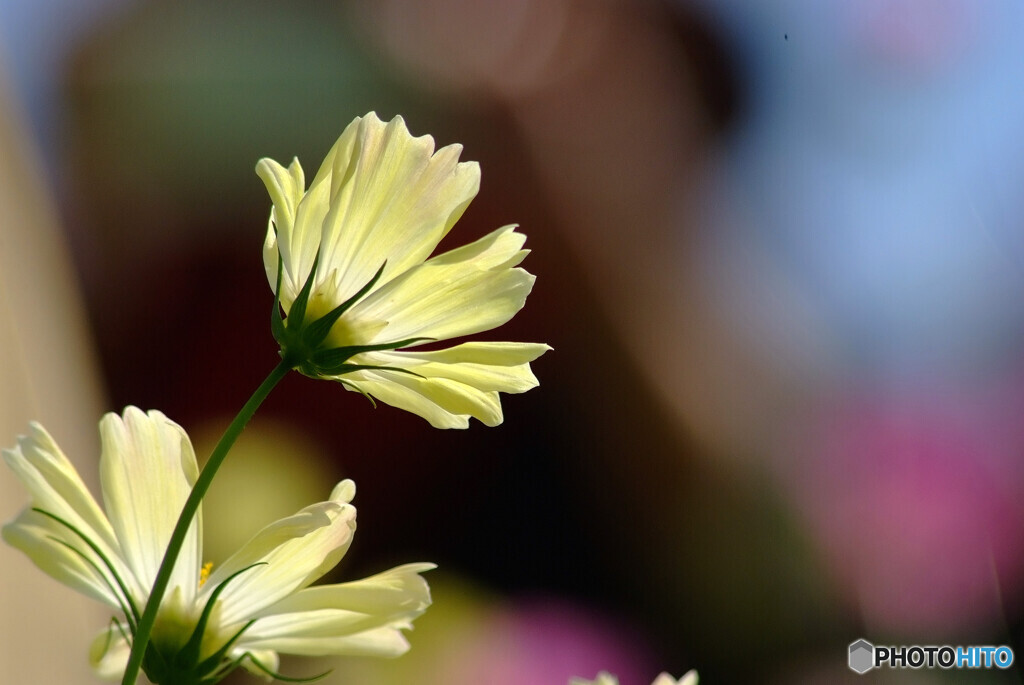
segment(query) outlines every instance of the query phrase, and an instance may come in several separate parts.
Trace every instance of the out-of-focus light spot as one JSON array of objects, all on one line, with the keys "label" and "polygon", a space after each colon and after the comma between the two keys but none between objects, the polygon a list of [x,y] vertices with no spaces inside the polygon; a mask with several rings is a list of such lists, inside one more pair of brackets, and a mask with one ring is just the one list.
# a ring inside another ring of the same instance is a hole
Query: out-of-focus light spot
[{"label": "out-of-focus light spot", "polygon": [[499,3],[482,3],[471,0],[437,0],[425,3],[414,0],[383,0],[360,9],[368,14],[363,17],[393,58],[403,67],[431,81],[434,86],[460,89],[485,90],[504,97],[514,97],[554,83],[585,67],[609,36],[609,14],[600,8],[562,0],[515,0]]},{"label": "out-of-focus light spot", "polygon": [[1024,575],[1024,481],[1013,443],[1007,439],[1013,427],[965,416],[963,411],[883,403],[868,397],[862,406],[845,407],[811,424],[818,437],[788,479],[809,523],[852,602],[869,628],[947,639],[971,630],[999,630],[1004,601],[1012,605],[1021,594]]},{"label": "out-of-focus light spot", "polygon": [[858,0],[847,5],[856,40],[866,47],[869,55],[875,57],[888,66],[916,70],[928,70],[946,65],[971,45],[976,36],[975,10],[965,5],[964,0]]},{"label": "out-of-focus light spot", "polygon": [[444,573],[442,568],[428,576],[435,604],[417,622],[416,631],[408,636],[414,648],[399,660],[349,660],[337,664],[337,671],[345,681],[377,685],[406,682],[422,685],[487,685],[563,684],[574,675],[616,669],[623,684],[649,682],[649,674],[658,668],[649,650],[627,625],[583,605],[552,599],[524,598],[509,602],[496,599]]}]

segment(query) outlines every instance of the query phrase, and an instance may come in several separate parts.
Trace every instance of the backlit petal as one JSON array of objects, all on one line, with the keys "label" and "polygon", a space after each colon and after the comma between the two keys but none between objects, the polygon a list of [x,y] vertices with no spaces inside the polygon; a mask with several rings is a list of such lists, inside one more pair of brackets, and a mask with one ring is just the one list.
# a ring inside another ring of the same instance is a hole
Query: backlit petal
[{"label": "backlit petal", "polygon": [[[257,164],[256,173],[263,181],[271,197],[273,204],[263,251],[264,266],[272,289],[277,286],[278,252],[278,234],[282,235],[283,249],[290,249],[292,233],[298,206],[305,190],[304,173],[296,158],[287,169],[273,160],[263,159]],[[286,303],[287,309],[301,285],[297,289],[290,277],[283,282],[282,300]]]},{"label": "backlit petal", "polygon": [[[425,260],[467,207],[479,188],[479,165],[458,162],[461,146],[453,145],[434,152],[434,140],[429,136],[412,138],[400,116],[385,124],[373,112],[352,122],[332,148],[296,210],[291,231],[284,232],[278,224],[277,244],[285,266],[287,288],[282,287],[282,300],[288,305],[310,272],[317,249],[321,248],[321,259],[315,283],[318,289],[328,282],[337,305],[367,283],[381,265],[387,263],[381,283]],[[283,186],[281,168],[267,161],[260,173],[278,207],[275,192]],[[276,265],[271,269],[269,256],[264,258],[273,284],[276,277]]]},{"label": "backlit petal", "polygon": [[607,672],[602,672],[597,674],[596,679],[592,681],[581,678],[571,678],[569,685],[618,685],[618,681],[616,677]]},{"label": "backlit petal", "polygon": [[111,625],[97,636],[93,641],[89,650],[89,657],[90,663],[98,676],[105,680],[114,680],[122,677],[129,658],[130,646],[121,631],[115,626]]},{"label": "backlit petal", "polygon": [[[190,441],[184,431],[158,411],[145,413],[134,407],[127,407],[122,417],[108,413],[100,422],[102,446],[100,469],[105,505],[126,561],[132,569],[140,596],[147,594],[154,581],[175,524],[198,473],[196,461]],[[190,528],[170,581],[170,587],[181,586],[190,602],[198,586],[201,556],[200,524],[198,515]]]},{"label": "backlit petal", "polygon": [[396,371],[357,371],[343,376],[345,383],[388,404],[421,416],[436,428],[467,428],[469,417],[476,418],[486,425],[495,426],[502,422],[503,416],[498,392],[485,392],[468,385],[442,378],[421,378]]},{"label": "backlit petal", "polygon": [[348,583],[308,588],[266,609],[263,616],[248,630],[244,638],[245,645],[304,655],[357,654],[397,655],[407,650],[407,643],[399,631],[411,628],[411,622],[425,611],[430,603],[429,588],[419,573],[435,568],[433,564],[408,564],[365,579]]},{"label": "backlit petal", "polygon": [[439,350],[422,352],[413,350],[403,351],[365,353],[357,358],[356,362],[406,369],[427,378],[443,378],[461,383],[485,391],[498,391],[508,393],[522,393],[537,386],[538,382],[531,370],[529,364],[551,348],[546,344],[502,342],[471,342]]},{"label": "backlit petal", "polygon": [[[6,541],[26,553],[39,568],[56,579],[79,591],[118,607],[117,602],[103,577],[112,580],[105,563],[81,537],[89,539],[121,576],[130,575],[121,561],[121,550],[110,524],[70,462],[42,426],[32,422],[29,435],[20,437],[16,448],[3,451],[4,460],[29,493],[32,501],[31,505],[61,519],[76,529],[78,533],[51,518],[27,509],[14,521],[6,525],[2,534]],[[71,551],[66,545],[73,547],[78,553]]]},{"label": "backlit petal", "polygon": [[353,359],[354,363],[408,370],[412,373],[386,370],[366,370],[349,373],[341,377],[350,387],[366,393],[386,403],[420,415],[437,428],[466,428],[471,415],[489,426],[499,425],[503,418],[498,392],[520,393],[537,386],[537,381],[528,364],[551,348],[546,345],[533,343],[471,342],[441,350],[421,352],[416,350],[365,353]]},{"label": "backlit petal", "polygon": [[429,260],[374,291],[352,308],[345,318],[356,320],[386,321],[387,325],[370,341],[375,343],[421,337],[443,340],[489,330],[510,320],[523,306],[536,278],[522,268],[509,268],[523,259],[526,253],[520,249],[525,238],[509,226],[492,233],[471,244]]},{"label": "backlit petal", "polygon": [[228,625],[246,620],[292,593],[304,588],[336,565],[346,552],[354,534],[356,511],[350,502],[355,489],[351,481],[344,481],[335,488],[331,500],[309,506],[294,515],[271,524],[258,533],[236,553],[216,569],[204,585],[198,600],[202,604],[204,598],[231,575],[243,569],[248,569],[229,582],[221,596],[221,621]]},{"label": "backlit petal", "polygon": [[275,614],[308,611],[327,608],[341,609],[368,614],[391,614],[402,612],[425,610],[431,601],[429,587],[420,574],[437,567],[431,563],[412,563],[397,567],[367,578],[351,582],[306,588],[269,608],[266,614]]},{"label": "backlit petal", "polygon": [[29,493],[34,507],[42,509],[67,521],[100,544],[105,552],[117,550],[117,542],[110,524],[73,466],[43,427],[33,422],[30,426],[30,435],[19,437],[17,448],[2,451],[4,459]]},{"label": "backlit petal", "polygon": [[[58,523],[35,511],[25,510],[13,521],[3,526],[2,539],[13,547],[25,553],[36,566],[56,580],[81,593],[103,602],[114,609],[121,609],[121,595],[111,574],[99,558],[79,539]],[[81,554],[74,552],[53,538],[72,544]],[[123,573],[125,569],[112,560],[119,574]],[[83,559],[83,554],[90,560],[91,564]]]},{"label": "backlit petal", "polygon": [[[273,678],[265,671],[279,672],[280,666],[280,661],[278,653],[272,650],[266,650],[242,648],[236,648],[231,650],[231,659],[237,659],[241,658],[241,665],[249,672],[265,681],[273,681]],[[256,666],[253,661],[259,662],[260,666]],[[244,658],[241,657],[247,653],[249,655]]]},{"label": "backlit petal", "polygon": [[246,646],[272,648],[284,653],[311,656],[337,655],[394,657],[406,653],[410,645],[400,630],[412,628],[410,623],[396,623],[395,625],[339,635],[326,635],[322,637],[303,637],[296,633],[286,633],[280,636],[252,642],[246,641]]},{"label": "backlit petal", "polygon": [[461,146],[453,145],[434,152],[434,140],[431,136],[412,137],[400,116],[384,124],[372,113],[357,119],[345,130],[317,177],[330,176],[330,208],[322,227],[323,263],[327,271],[336,270],[340,275],[338,296],[341,302],[365,284],[386,260],[387,264],[381,283],[425,260],[462,214],[478,191],[480,174],[477,163],[458,163]]}]

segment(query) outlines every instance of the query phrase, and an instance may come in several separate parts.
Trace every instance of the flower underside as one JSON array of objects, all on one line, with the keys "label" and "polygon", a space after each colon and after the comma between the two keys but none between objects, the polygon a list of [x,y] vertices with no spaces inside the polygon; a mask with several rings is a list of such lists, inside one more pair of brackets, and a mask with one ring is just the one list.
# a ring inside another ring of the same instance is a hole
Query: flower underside
[{"label": "flower underside", "polygon": [[431,137],[412,138],[400,116],[385,124],[372,113],[354,120],[346,129],[307,188],[303,170],[296,159],[288,168],[265,158],[256,167],[273,201],[264,248],[264,262],[274,297],[271,325],[284,359],[305,375],[339,381],[347,388],[424,417],[437,428],[465,428],[471,416],[490,426],[503,422],[499,393],[522,393],[538,385],[529,364],[550,348],[542,343],[474,342],[420,352],[417,346],[469,336],[503,325],[523,307],[535,278],[518,266],[529,252],[523,248],[525,237],[510,224],[460,248],[430,256],[470,203],[479,188],[479,165],[458,160],[461,148],[455,144],[436,151]]}]

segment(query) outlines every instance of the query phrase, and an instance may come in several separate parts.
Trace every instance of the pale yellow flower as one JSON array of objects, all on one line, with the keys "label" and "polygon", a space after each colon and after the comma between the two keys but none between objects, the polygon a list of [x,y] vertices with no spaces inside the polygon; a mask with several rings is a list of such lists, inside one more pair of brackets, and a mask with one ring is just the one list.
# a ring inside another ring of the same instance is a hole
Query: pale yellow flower
[{"label": "pale yellow flower", "polygon": [[550,348],[543,344],[475,341],[429,351],[410,350],[417,345],[480,333],[504,324],[522,308],[535,279],[518,265],[529,252],[523,249],[525,237],[509,224],[470,244],[430,258],[432,253],[478,192],[481,171],[475,162],[458,162],[461,146],[451,145],[435,151],[431,136],[411,137],[401,116],[384,124],[373,112],[353,121],[333,146],[308,189],[298,159],[287,168],[266,158],[256,166],[273,202],[264,249],[266,274],[288,318],[275,322],[275,335],[305,374],[339,380],[347,387],[419,415],[440,428],[465,428],[471,416],[492,427],[503,422],[499,393],[520,393],[538,385],[528,364]]},{"label": "pale yellow flower", "polygon": [[[401,632],[430,604],[429,589],[419,573],[434,567],[430,564],[409,564],[354,583],[307,587],[341,561],[355,531],[354,484],[347,480],[338,484],[327,501],[316,503],[263,529],[228,559],[211,570],[203,561],[201,514],[193,521],[158,614],[143,667],[153,682],[214,682],[239,664],[264,676],[278,669],[278,652],[306,655],[361,654],[395,656],[409,648]],[[103,602],[120,613],[92,644],[91,659],[100,676],[118,678],[124,671],[132,635],[155,578],[174,525],[198,473],[194,452],[185,431],[158,412],[128,407],[122,416],[107,414],[100,423],[102,446],[100,469],[104,506],[102,510],[51,436],[37,424],[2,456],[32,497],[31,506],[3,528],[3,540],[22,551],[43,571],[75,590]]]},{"label": "pale yellow flower", "polygon": [[[673,677],[666,673],[661,673],[651,685],[698,685],[698,676],[696,670],[691,670],[677,681]],[[618,685],[618,681],[616,677],[606,672],[602,672],[597,675],[596,679],[592,681],[579,678],[575,678],[571,679],[569,685]]]}]

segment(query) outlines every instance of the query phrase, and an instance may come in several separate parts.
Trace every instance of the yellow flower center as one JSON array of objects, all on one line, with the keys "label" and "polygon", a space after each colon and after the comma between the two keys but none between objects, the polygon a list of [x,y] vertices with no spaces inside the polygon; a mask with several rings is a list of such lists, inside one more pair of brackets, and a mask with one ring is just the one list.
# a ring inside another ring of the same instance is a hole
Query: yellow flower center
[{"label": "yellow flower center", "polygon": [[213,562],[207,562],[200,568],[199,587],[201,587],[205,584],[214,565]]}]

